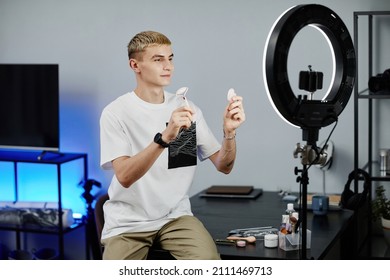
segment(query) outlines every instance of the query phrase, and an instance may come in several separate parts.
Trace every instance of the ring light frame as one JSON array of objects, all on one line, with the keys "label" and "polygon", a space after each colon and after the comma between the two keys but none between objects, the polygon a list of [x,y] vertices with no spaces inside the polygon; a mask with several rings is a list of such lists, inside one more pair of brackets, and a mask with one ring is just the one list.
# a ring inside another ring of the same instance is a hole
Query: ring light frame
[{"label": "ring light frame", "polygon": [[[292,125],[300,127],[306,130],[314,129],[317,139],[319,129],[333,123],[346,106],[352,92],[354,84],[356,63],[355,52],[351,37],[346,26],[340,18],[330,9],[321,5],[311,4],[294,6],[281,15],[275,23],[268,36],[264,53],[264,80],[269,99],[273,105],[275,110],[282,118]],[[300,30],[307,25],[313,26],[320,30],[327,37],[334,55],[333,61],[334,73],[333,83],[325,97],[321,100],[312,100],[302,99],[302,96],[297,97],[292,90],[288,78],[287,63],[289,50],[293,39]]]}]

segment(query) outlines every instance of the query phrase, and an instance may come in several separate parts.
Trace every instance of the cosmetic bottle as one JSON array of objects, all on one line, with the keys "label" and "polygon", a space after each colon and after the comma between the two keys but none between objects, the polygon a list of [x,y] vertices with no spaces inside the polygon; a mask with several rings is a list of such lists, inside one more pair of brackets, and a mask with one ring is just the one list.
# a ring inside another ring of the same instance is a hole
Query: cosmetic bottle
[{"label": "cosmetic bottle", "polygon": [[282,234],[286,234],[288,233],[288,229],[290,228],[289,220],[289,216],[286,214],[284,215],[282,215],[282,219],[280,228],[280,232],[284,233]]},{"label": "cosmetic bottle", "polygon": [[287,205],[286,214],[290,216],[292,215],[292,213],[296,212],[294,209],[294,204],[292,203],[288,203]]}]

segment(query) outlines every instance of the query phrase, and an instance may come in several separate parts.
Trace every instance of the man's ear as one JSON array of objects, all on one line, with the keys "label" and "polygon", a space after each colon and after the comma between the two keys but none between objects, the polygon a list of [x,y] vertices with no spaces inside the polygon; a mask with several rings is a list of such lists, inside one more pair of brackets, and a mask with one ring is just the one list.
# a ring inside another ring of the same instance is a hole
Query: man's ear
[{"label": "man's ear", "polygon": [[136,59],[132,58],[129,61],[129,65],[132,70],[136,72],[139,72],[138,63]]}]

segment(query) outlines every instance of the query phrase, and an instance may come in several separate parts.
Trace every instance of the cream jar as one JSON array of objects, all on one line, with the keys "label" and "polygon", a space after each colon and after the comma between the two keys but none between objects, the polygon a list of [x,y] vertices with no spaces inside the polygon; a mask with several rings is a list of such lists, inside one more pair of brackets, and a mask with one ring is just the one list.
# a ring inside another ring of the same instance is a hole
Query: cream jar
[{"label": "cream jar", "polygon": [[277,248],[278,246],[278,235],[276,234],[266,234],[264,237],[264,246],[268,248]]}]

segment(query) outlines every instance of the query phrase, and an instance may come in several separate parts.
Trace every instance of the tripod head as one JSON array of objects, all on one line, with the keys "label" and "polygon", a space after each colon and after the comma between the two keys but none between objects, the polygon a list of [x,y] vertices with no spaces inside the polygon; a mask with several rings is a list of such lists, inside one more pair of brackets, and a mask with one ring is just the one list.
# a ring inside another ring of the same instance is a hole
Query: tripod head
[{"label": "tripod head", "polygon": [[84,194],[83,192],[82,196],[90,209],[91,205],[95,199],[95,195],[94,197],[91,193],[93,186],[101,187],[101,183],[95,180],[91,179],[87,179],[87,180],[83,182]]}]

